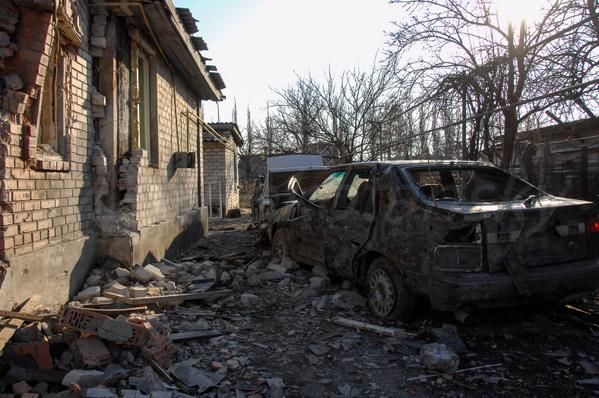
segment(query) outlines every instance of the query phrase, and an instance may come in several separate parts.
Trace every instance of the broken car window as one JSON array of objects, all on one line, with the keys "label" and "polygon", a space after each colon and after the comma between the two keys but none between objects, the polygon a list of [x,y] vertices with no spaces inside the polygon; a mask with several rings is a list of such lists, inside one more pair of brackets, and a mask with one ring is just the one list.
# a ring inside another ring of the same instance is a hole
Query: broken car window
[{"label": "broken car window", "polygon": [[411,169],[410,173],[420,190],[428,199],[436,201],[442,200],[446,201],[493,202],[524,200],[531,195],[538,196],[543,193],[531,185],[516,177],[501,170],[489,167],[452,168],[447,166],[440,168]]},{"label": "broken car window", "polygon": [[364,170],[357,170],[353,171],[346,185],[346,189],[340,197],[337,208],[340,209],[352,208],[361,211],[365,211],[369,204],[371,208],[370,194],[371,190],[370,174],[371,172],[369,168]]},{"label": "broken car window", "polygon": [[309,199],[313,202],[321,204],[325,202],[329,201],[333,199],[347,171],[336,171],[331,173],[321,185],[310,195]]}]

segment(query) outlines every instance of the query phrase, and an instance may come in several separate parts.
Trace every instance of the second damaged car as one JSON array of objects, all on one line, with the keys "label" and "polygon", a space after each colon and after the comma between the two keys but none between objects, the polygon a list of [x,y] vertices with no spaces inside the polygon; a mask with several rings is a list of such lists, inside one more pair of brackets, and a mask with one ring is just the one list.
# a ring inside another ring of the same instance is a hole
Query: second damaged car
[{"label": "second damaged car", "polygon": [[558,300],[568,295],[593,289],[599,286],[599,223],[595,203],[552,196],[522,180],[488,163],[459,161],[399,161],[379,163],[358,163],[331,168],[321,185],[306,193],[293,178],[290,183],[298,201],[277,209],[269,228],[275,255],[290,257],[301,263],[326,266],[334,274],[354,281],[366,289],[370,308],[379,317],[405,319],[410,316],[418,299],[423,298],[429,301],[433,309],[445,311],[506,306],[538,300]]}]

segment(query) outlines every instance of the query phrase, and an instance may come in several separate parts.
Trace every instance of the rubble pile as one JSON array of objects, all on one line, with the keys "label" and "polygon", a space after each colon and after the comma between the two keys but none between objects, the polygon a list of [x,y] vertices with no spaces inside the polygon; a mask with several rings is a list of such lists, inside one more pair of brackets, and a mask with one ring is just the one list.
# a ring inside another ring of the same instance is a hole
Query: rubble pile
[{"label": "rubble pile", "polygon": [[[166,261],[129,269],[109,262],[91,271],[76,299],[54,313],[35,305],[34,299],[11,312],[0,311],[3,318],[4,352],[0,362],[0,392],[1,396],[44,397],[283,397],[434,396],[459,397],[489,386],[502,395],[541,392],[541,381],[532,384],[527,366],[548,367],[550,377],[570,379],[574,387],[556,388],[559,392],[596,390],[599,354],[592,352],[596,337],[586,334],[584,339],[569,336],[573,331],[562,324],[535,326],[536,319],[518,323],[517,328],[505,332],[497,321],[486,329],[436,321],[434,313],[408,324],[374,319],[368,310],[366,298],[350,282],[337,279],[322,268],[301,267],[289,258],[272,258],[269,252],[254,245],[251,233],[243,230],[222,229],[198,244],[177,261]],[[547,345],[558,344],[559,338],[547,339],[540,348],[522,344],[529,334],[535,342],[542,330],[566,338],[590,342],[587,351],[547,350]]]}]

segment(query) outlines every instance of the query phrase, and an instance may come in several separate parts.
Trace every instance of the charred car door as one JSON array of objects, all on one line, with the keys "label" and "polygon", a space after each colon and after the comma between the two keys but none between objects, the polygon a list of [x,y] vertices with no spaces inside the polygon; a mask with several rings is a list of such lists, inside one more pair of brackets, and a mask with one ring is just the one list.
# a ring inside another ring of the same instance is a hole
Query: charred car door
[{"label": "charred car door", "polygon": [[351,169],[338,193],[336,201],[328,214],[328,221],[325,226],[326,239],[327,243],[324,254],[326,264],[335,274],[349,278],[353,277],[352,263],[356,254],[368,239],[374,211],[374,166],[358,166]]},{"label": "charred car door", "polygon": [[338,169],[330,172],[324,181],[308,196],[307,200],[302,200],[298,201],[296,214],[291,227],[290,246],[293,256],[297,261],[313,265],[320,264],[324,264],[325,238],[325,228],[328,221],[327,216],[330,207],[333,203],[340,186],[347,173],[345,169]]}]

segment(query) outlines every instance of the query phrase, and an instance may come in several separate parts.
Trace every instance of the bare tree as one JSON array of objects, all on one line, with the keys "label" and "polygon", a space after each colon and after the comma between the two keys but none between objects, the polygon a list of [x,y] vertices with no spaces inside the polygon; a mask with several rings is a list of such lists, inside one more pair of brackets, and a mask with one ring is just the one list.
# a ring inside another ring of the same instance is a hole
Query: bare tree
[{"label": "bare tree", "polygon": [[[589,7],[575,7],[575,1],[559,0],[548,0],[541,19],[527,24],[522,22],[516,30],[511,24],[502,24],[494,8],[494,2],[489,0],[391,0],[405,7],[409,14],[408,19],[396,23],[397,30],[392,35],[393,45],[391,54],[400,61],[402,80],[416,90],[416,97],[438,96],[442,93],[454,92],[455,98],[451,105],[458,109],[461,97],[468,105],[470,115],[477,115],[469,126],[470,134],[467,156],[472,158],[480,147],[488,150],[491,132],[492,118],[489,113],[498,106],[502,115],[502,143],[504,156],[501,160],[501,167],[508,168],[513,155],[515,139],[519,124],[528,118],[548,108],[572,99],[565,96],[551,98],[524,106],[520,103],[538,95],[540,91],[566,83],[559,70],[571,69],[573,57],[563,53],[555,53],[556,48],[565,49],[575,36],[580,44],[584,35],[589,36],[582,31],[592,24],[590,19],[584,24],[584,9],[588,13]],[[586,61],[594,59],[588,54],[588,46],[580,45],[580,52],[585,48],[584,64],[575,75],[579,78],[594,67]],[[585,93],[574,93],[578,98]]]}]

